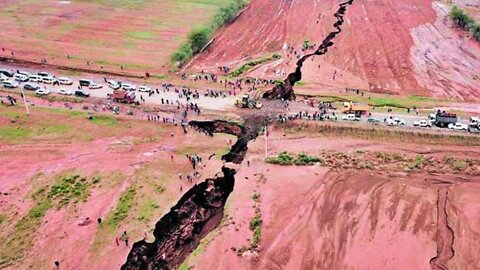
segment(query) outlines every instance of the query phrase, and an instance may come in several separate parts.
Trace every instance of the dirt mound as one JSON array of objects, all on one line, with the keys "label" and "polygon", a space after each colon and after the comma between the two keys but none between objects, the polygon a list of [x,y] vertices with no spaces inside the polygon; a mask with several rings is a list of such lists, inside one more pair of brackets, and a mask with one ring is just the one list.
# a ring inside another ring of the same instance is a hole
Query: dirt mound
[{"label": "dirt mound", "polygon": [[[337,91],[346,88],[356,88],[374,92],[410,95],[425,95],[463,99],[477,100],[480,96],[480,88],[471,73],[480,68],[479,43],[464,37],[459,39],[461,33],[452,27],[443,9],[437,7],[442,4],[428,0],[381,1],[362,1],[354,2],[347,12],[343,33],[335,40],[335,44],[326,55],[312,58],[305,62],[302,81],[311,92],[328,89]],[[283,57],[253,67],[243,75],[283,80],[287,75],[295,70],[295,64],[301,56],[312,52],[312,47],[302,50],[305,41],[314,48],[332,31],[333,16],[338,6],[338,1],[318,1],[314,0],[280,1],[253,0],[248,9],[244,11],[234,23],[221,30],[207,50],[196,58],[190,66],[193,71],[208,71],[217,72],[219,66],[227,66],[232,70],[252,59],[257,59],[276,52]]]}]

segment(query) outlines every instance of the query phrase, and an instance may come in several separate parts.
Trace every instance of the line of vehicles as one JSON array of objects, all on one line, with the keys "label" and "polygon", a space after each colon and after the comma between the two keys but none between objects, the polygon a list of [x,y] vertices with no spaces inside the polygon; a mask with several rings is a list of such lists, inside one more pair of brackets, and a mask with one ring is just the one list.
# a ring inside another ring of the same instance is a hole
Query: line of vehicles
[{"label": "line of vehicles", "polygon": [[[456,114],[443,111],[438,111],[435,113],[429,114],[428,118],[412,122],[414,127],[425,128],[429,128],[435,126],[441,128],[446,128],[454,130],[467,131],[473,133],[480,133],[480,121],[479,117],[470,117],[468,124],[463,123],[459,122],[458,116]],[[389,126],[406,126],[406,121],[397,117],[389,117],[384,120],[385,124]],[[347,121],[361,121],[361,114],[346,114],[342,116],[342,120]],[[367,119],[368,123],[376,125],[380,123],[380,120],[371,117]]]},{"label": "line of vehicles", "polygon": [[[75,83],[72,79],[65,77],[57,77],[50,73],[41,71],[35,74],[25,71],[0,68],[0,85],[6,88],[19,88],[21,83],[24,90],[35,91],[35,94],[40,95],[48,95],[52,92],[44,85],[42,86],[39,84],[46,84],[54,86],[60,86],[60,89],[56,92],[61,95],[73,95],[86,98],[90,96],[90,94],[85,88],[89,89],[89,90],[102,89],[103,85],[95,82],[89,79],[79,79],[78,84],[78,88],[74,91],[68,89],[67,86],[71,86]],[[137,87],[136,85],[129,83],[124,83],[112,80],[105,80],[107,86],[113,90],[113,93],[108,95],[116,102],[129,103],[135,102],[135,91],[143,92],[147,93],[153,91],[150,87],[142,85]]]}]

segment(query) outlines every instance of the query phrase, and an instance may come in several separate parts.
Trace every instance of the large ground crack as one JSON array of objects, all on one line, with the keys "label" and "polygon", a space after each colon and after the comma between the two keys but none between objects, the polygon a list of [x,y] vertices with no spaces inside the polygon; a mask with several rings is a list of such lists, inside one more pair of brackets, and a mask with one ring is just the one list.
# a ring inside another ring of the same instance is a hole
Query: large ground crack
[{"label": "large ground crack", "polygon": [[450,259],[454,257],[454,251],[453,247],[454,241],[454,231],[450,226],[448,222],[448,216],[446,208],[448,197],[448,192],[446,189],[438,190],[437,211],[437,233],[436,237],[437,245],[437,255],[430,260],[430,265],[432,270],[446,270],[449,268],[445,265]]},{"label": "large ground crack", "polygon": [[[155,238],[154,243],[148,243],[143,240],[135,243],[132,248],[122,269],[173,269],[179,266],[198,245],[203,237],[220,225],[223,215],[224,207],[228,197],[233,190],[236,170],[223,166],[222,170],[223,176],[217,176],[212,179],[207,179],[203,182],[194,186],[188,190],[171,210],[157,222],[153,234]],[[190,125],[204,131],[212,136],[216,133],[225,133],[235,135],[238,139],[227,154],[221,158],[228,162],[241,163],[246,155],[248,141],[256,138],[265,118],[259,117],[247,119],[244,126],[234,123],[219,120],[215,121],[191,121]]]},{"label": "large ground crack", "polygon": [[327,53],[329,47],[334,46],[333,40],[338,34],[342,32],[341,26],[343,25],[344,21],[344,16],[348,5],[352,4],[354,0],[350,0],[345,2],[340,3],[338,9],[334,15],[338,19],[333,25],[336,30],[330,33],[322,42],[315,52],[307,54],[302,57],[297,61],[296,66],[295,72],[289,74],[282,84],[278,84],[271,90],[267,91],[263,94],[263,98],[276,99],[283,99],[290,100],[295,99],[295,95],[293,90],[293,86],[302,79],[302,68],[305,61],[310,57],[316,55],[323,55]]}]

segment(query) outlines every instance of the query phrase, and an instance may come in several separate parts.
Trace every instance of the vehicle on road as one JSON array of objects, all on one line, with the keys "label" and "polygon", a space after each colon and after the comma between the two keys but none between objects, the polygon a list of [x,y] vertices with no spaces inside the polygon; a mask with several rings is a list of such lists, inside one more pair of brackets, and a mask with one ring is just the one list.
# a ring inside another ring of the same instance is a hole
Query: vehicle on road
[{"label": "vehicle on road", "polygon": [[419,127],[431,127],[432,125],[430,121],[431,120],[421,120],[419,121],[415,121],[413,124],[414,126]]},{"label": "vehicle on road", "polygon": [[21,71],[16,72],[19,74],[22,74],[28,76],[26,77],[30,77],[32,74],[30,72],[19,70]]},{"label": "vehicle on road", "polygon": [[149,87],[145,86],[141,85],[143,86],[139,86],[138,89],[139,92],[150,92],[153,90]]},{"label": "vehicle on road", "polygon": [[0,83],[4,81],[10,80],[9,79],[9,78],[3,74],[0,73]]},{"label": "vehicle on road", "polygon": [[88,87],[89,85],[93,83],[94,82],[88,79],[80,79],[79,81],[79,85],[82,86],[84,86]]},{"label": "vehicle on road", "polygon": [[251,98],[247,95],[242,95],[241,97],[236,99],[234,103],[236,107],[241,108],[247,108],[251,109],[256,108],[260,109],[263,105],[261,102]]},{"label": "vehicle on road", "polygon": [[58,82],[63,85],[72,85],[73,83],[73,81],[69,78],[64,77],[60,77],[59,79],[58,77]]},{"label": "vehicle on road", "polygon": [[23,87],[26,90],[30,90],[35,91],[41,88],[40,87],[38,84],[32,83],[25,83]]},{"label": "vehicle on road", "polygon": [[26,75],[18,73],[16,73],[13,77],[16,81],[21,82],[27,82],[29,79],[30,78]]},{"label": "vehicle on road", "polygon": [[372,124],[374,125],[378,125],[380,121],[377,119],[373,118],[369,118],[368,120],[367,118],[367,122]]},{"label": "vehicle on road", "polygon": [[450,129],[457,130],[463,130],[467,131],[468,129],[468,125],[458,122],[456,123],[452,123],[448,125],[449,130]]},{"label": "vehicle on road", "polygon": [[81,97],[85,97],[85,98],[90,96],[90,93],[86,92],[88,91],[82,90],[76,90],[75,92],[75,96]]},{"label": "vehicle on road", "polygon": [[435,120],[434,124],[439,127],[444,128],[450,126],[450,124],[454,124],[457,123],[458,119],[457,115],[453,113],[448,113],[444,111],[442,112],[438,111],[435,115]]},{"label": "vehicle on road", "polygon": [[73,94],[72,91],[67,89],[61,88],[58,92],[58,94],[65,95],[71,95]]},{"label": "vehicle on road", "polygon": [[107,83],[108,87],[113,88],[111,89],[116,90],[120,88],[121,87],[122,87],[120,83],[113,80],[108,80]]},{"label": "vehicle on road", "polygon": [[54,84],[57,80],[56,78],[52,77],[43,77],[42,80],[43,83],[50,84]]},{"label": "vehicle on road", "polygon": [[41,76],[37,75],[30,75],[29,77],[29,81],[32,82],[42,82],[42,78],[43,79]]},{"label": "vehicle on road", "polygon": [[360,121],[361,119],[361,117],[359,115],[353,114],[342,115],[342,120],[349,121]]},{"label": "vehicle on road", "polygon": [[122,90],[118,89],[120,90],[114,90],[112,94],[108,94],[108,95],[114,102],[125,103],[134,103],[135,101],[135,96],[136,96],[134,91],[128,91]]},{"label": "vehicle on road", "polygon": [[401,126],[405,125],[405,120],[397,118],[396,116],[395,118],[391,118],[387,119],[386,124],[389,126]]},{"label": "vehicle on road", "polygon": [[136,86],[132,84],[126,83],[124,84],[122,84],[122,89],[125,90],[130,91],[134,91],[136,90]]},{"label": "vehicle on road", "polygon": [[56,77],[52,74],[47,72],[41,72],[43,71],[36,73],[41,77]]},{"label": "vehicle on road", "polygon": [[476,125],[480,124],[480,118],[478,117],[470,117],[469,124],[470,125]]},{"label": "vehicle on road", "polygon": [[99,89],[103,88],[103,86],[99,84],[93,82],[88,86],[90,90],[91,89]]},{"label": "vehicle on road", "polygon": [[8,77],[13,77],[15,73],[14,72],[13,70],[5,69],[0,69],[0,74],[2,74]]},{"label": "vehicle on road", "polygon": [[51,92],[47,89],[39,89],[35,91],[35,94],[38,95],[49,95],[50,93]]},{"label": "vehicle on road", "polygon": [[3,87],[8,88],[17,88],[19,85],[19,83],[15,81],[9,80],[5,81],[3,81]]}]

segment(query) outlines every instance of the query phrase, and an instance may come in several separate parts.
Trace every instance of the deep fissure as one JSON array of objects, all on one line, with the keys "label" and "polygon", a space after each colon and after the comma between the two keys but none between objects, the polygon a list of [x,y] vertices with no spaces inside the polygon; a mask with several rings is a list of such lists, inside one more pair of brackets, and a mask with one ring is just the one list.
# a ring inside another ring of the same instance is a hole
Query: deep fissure
[{"label": "deep fissure", "polygon": [[453,247],[455,237],[454,232],[448,222],[447,204],[448,198],[448,190],[444,189],[438,190],[437,209],[437,234],[436,238],[437,246],[437,255],[430,260],[430,265],[432,270],[446,270],[449,268],[445,265],[450,259],[454,257],[455,253]]},{"label": "deep fissure", "polygon": [[[195,185],[182,196],[175,206],[156,223],[153,234],[155,238],[154,242],[149,243],[144,240],[134,243],[125,263],[120,269],[176,269],[199,244],[203,237],[220,225],[223,216],[224,206],[228,197],[233,190],[235,182],[235,170],[223,165],[222,170],[223,176],[215,176]],[[196,128],[201,129],[212,136],[216,133],[225,133],[237,136],[237,140],[229,152],[222,157],[223,161],[241,164],[246,154],[248,141],[257,138],[260,127],[259,123],[264,123],[265,117],[247,119],[245,126],[234,123],[219,120],[215,121],[191,121],[190,125]]]},{"label": "deep fissure", "polygon": [[333,40],[338,34],[342,32],[342,26],[344,22],[344,16],[347,9],[347,5],[351,5],[354,0],[350,0],[345,2],[340,3],[338,9],[334,15],[338,20],[332,25],[336,30],[332,32],[322,41],[320,45],[315,52],[307,54],[300,58],[297,62],[295,71],[289,74],[282,84],[278,84],[271,90],[267,91],[263,94],[263,98],[274,99],[280,99],[291,100],[295,99],[295,96],[293,88],[297,82],[301,81],[302,77],[302,68],[304,63],[309,57],[317,55],[320,56],[325,54],[328,52],[328,48],[334,45]]}]

